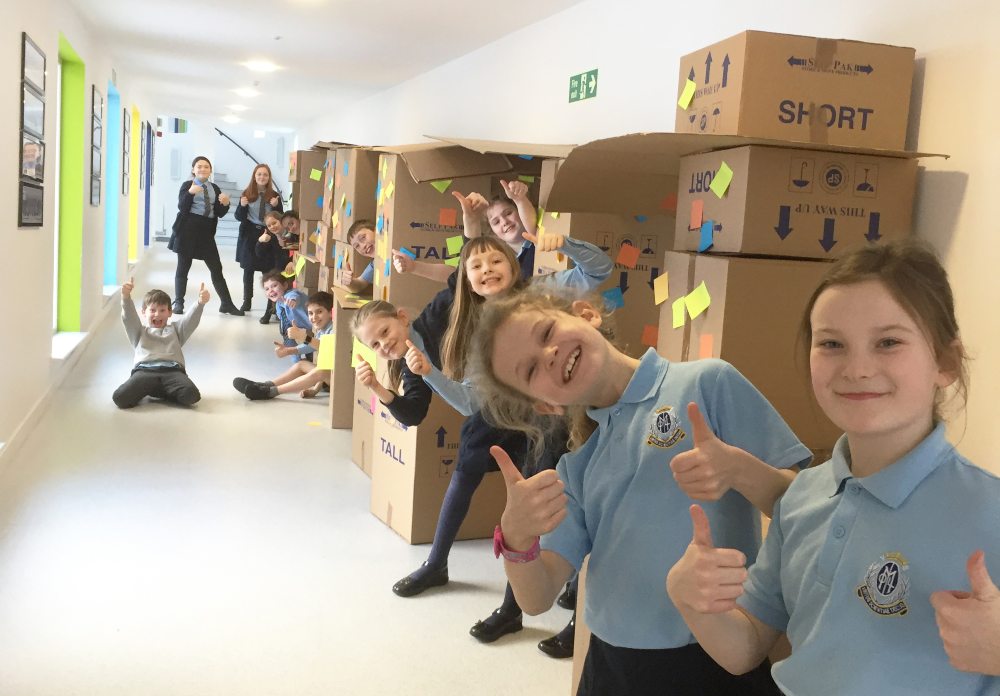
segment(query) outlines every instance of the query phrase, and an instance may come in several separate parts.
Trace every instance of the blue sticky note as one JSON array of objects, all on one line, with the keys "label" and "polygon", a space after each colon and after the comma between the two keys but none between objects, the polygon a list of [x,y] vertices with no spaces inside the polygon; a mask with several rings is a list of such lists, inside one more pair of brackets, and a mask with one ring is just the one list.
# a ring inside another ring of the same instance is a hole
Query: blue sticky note
[{"label": "blue sticky note", "polygon": [[387,278],[389,276],[391,267],[391,261],[390,259],[386,259],[385,264],[384,274]]},{"label": "blue sticky note", "polygon": [[620,287],[616,287],[602,293],[603,296],[608,304],[615,308],[620,308],[625,306],[623,293]]},{"label": "blue sticky note", "polygon": [[713,246],[713,235],[714,221],[710,220],[705,220],[700,229],[700,239],[697,251],[702,252],[706,251]]},{"label": "blue sticky note", "polygon": [[377,202],[380,198],[381,190],[381,182],[380,179],[377,183],[377,185],[375,193],[375,198]]},{"label": "blue sticky note", "polygon": [[349,164],[347,160],[346,159],[343,163],[342,174],[347,177],[349,169]]},{"label": "blue sticky note", "polygon": [[526,160],[532,160],[534,157],[530,155],[518,155],[519,158]]},{"label": "blue sticky note", "polygon": [[342,267],[343,263],[343,255],[338,255],[336,261],[336,267],[339,271]]},{"label": "blue sticky note", "polygon": [[384,219],[382,215],[378,215],[376,222],[376,232],[381,233],[383,229],[384,225]]},{"label": "blue sticky note", "polygon": [[412,259],[416,260],[416,254],[405,246],[400,249],[400,252],[405,254],[411,258]]},{"label": "blue sticky note", "polygon": [[637,222],[642,223],[646,222],[648,218],[644,215],[638,215],[634,216],[634,218]]},{"label": "blue sticky note", "polygon": [[345,212],[347,217],[350,217],[352,214],[352,204],[351,202],[347,202],[346,206],[346,210]]},{"label": "blue sticky note", "polygon": [[316,202],[317,207],[323,208],[323,196],[321,195],[317,197]]}]

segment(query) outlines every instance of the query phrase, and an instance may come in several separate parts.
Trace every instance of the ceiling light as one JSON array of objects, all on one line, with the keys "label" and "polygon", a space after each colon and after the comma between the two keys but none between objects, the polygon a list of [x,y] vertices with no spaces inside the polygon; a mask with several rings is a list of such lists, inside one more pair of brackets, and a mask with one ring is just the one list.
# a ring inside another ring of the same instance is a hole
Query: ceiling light
[{"label": "ceiling light", "polygon": [[240,63],[253,72],[270,73],[279,70],[281,67],[268,60],[264,59],[253,59]]},{"label": "ceiling light", "polygon": [[232,90],[233,92],[242,97],[248,98],[255,97],[260,95],[259,91],[252,87],[245,87]]},{"label": "ceiling light", "polygon": [[240,118],[232,114],[228,114],[220,118],[224,121],[228,123],[233,124],[240,122],[241,120]]},{"label": "ceiling light", "polygon": [[226,107],[232,111],[237,112],[241,112],[245,111],[250,107],[240,104],[231,104]]},{"label": "ceiling light", "polygon": [[253,137],[257,139],[261,139],[266,137],[264,136],[266,135],[264,130],[254,130],[253,133]]}]

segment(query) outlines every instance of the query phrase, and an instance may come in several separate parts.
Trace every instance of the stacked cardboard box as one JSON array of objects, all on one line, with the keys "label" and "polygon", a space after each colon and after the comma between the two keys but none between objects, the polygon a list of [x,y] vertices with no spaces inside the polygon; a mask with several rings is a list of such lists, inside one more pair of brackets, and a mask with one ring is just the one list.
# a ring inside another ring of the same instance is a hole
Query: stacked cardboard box
[{"label": "stacked cardboard box", "polygon": [[351,428],[354,421],[354,406],[356,386],[355,372],[351,366],[353,338],[351,326],[355,313],[365,302],[336,287],[331,291],[334,296],[333,321],[333,332],[330,340],[334,340],[334,367],[331,372],[329,410],[331,428],[338,429]]}]

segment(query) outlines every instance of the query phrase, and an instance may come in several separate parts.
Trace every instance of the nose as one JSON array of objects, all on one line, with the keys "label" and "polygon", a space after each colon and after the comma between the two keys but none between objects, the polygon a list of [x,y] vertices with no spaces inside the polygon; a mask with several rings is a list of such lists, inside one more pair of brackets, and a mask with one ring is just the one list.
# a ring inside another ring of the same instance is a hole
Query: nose
[{"label": "nose", "polygon": [[865,350],[853,350],[848,353],[843,369],[843,376],[850,380],[862,380],[871,378],[876,372],[875,362],[869,352]]},{"label": "nose", "polygon": [[559,350],[556,345],[548,345],[543,350],[543,360],[546,367],[551,368],[556,367],[556,363],[558,358]]}]

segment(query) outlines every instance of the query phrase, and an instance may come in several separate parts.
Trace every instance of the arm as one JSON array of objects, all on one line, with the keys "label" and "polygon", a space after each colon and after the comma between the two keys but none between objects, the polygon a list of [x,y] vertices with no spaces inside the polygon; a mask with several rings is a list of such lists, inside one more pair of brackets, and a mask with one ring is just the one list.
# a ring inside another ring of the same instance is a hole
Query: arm
[{"label": "arm", "polygon": [[235,219],[241,222],[245,221],[248,216],[249,208],[248,204],[244,204],[245,197],[242,197],[239,205],[237,205],[234,215]]},{"label": "arm", "polygon": [[215,190],[216,197],[215,201],[214,210],[216,218],[223,218],[228,213],[230,206],[230,202],[227,195],[224,203],[221,199],[224,195],[218,185],[211,183]]},{"label": "arm", "polygon": [[178,208],[181,213],[189,213],[194,199],[194,195],[189,190],[194,180],[188,180],[182,184],[179,193]]},{"label": "arm", "polygon": [[130,295],[123,292],[121,297],[122,305],[122,321],[128,338],[133,347],[137,346],[141,338],[143,330],[142,324]]},{"label": "arm", "polygon": [[452,267],[445,264],[425,261],[419,261],[400,251],[392,249],[393,265],[398,273],[409,273],[445,284],[454,271]]},{"label": "arm", "polygon": [[[563,253],[575,264],[574,268],[554,274],[554,281],[563,286],[582,289],[588,291],[594,290],[610,277],[614,267],[611,258],[599,248],[589,243],[568,237],[563,237],[563,243],[559,250]],[[542,248],[549,235],[545,235]]]},{"label": "arm", "polygon": [[345,267],[341,272],[341,282],[347,289],[356,294],[367,292],[373,283],[374,277],[374,261],[370,262],[359,276],[355,278],[349,264],[345,261]]},{"label": "arm", "polygon": [[484,214],[488,207],[488,202],[481,194],[473,192],[466,196],[457,191],[451,193],[462,206],[464,235],[468,240],[482,235],[483,231]]},{"label": "arm", "polygon": [[408,349],[405,355],[405,363],[409,372],[421,376],[426,383],[459,413],[465,416],[470,416],[481,408],[471,384],[452,380],[442,374],[425,353],[425,346],[422,335],[415,326],[411,326],[410,338],[407,342]]},{"label": "arm", "polygon": [[519,214],[519,217],[526,232],[533,235],[536,234],[537,226],[537,211],[528,196],[528,187],[523,181],[514,181],[508,182],[501,179],[501,183],[508,197],[514,202]]},{"label": "arm", "polygon": [[182,346],[187,341],[198,326],[203,313],[204,307],[207,302],[207,291],[204,290],[204,284],[202,284],[202,292],[206,298],[203,303],[200,295],[198,302],[192,311],[181,316],[179,320],[175,323],[175,329],[177,333],[179,341]]},{"label": "arm", "polygon": [[403,391],[402,395],[394,395],[393,399],[383,402],[395,419],[407,426],[419,425],[425,419],[431,400],[431,390],[420,377],[412,372],[404,365],[402,372],[402,381]]}]

